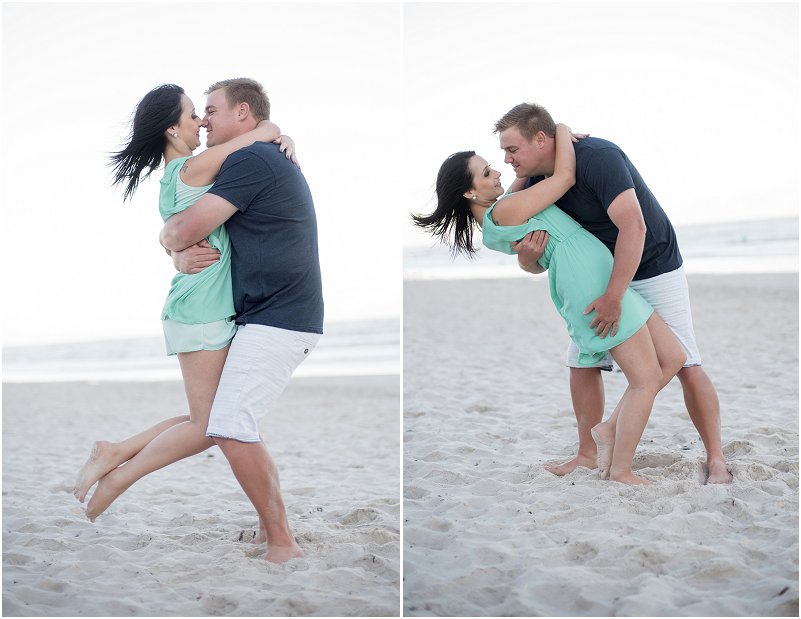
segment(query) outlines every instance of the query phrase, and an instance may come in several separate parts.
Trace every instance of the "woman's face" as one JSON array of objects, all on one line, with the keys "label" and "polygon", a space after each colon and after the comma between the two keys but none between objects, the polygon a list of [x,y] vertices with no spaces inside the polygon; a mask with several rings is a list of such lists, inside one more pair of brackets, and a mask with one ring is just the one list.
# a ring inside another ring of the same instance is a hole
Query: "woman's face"
[{"label": "woman's face", "polygon": [[190,153],[200,146],[199,131],[203,121],[196,115],[194,106],[190,98],[186,95],[182,93],[181,100],[182,110],[178,125],[173,127],[170,132],[177,132],[179,141],[184,142]]},{"label": "woman's face", "polygon": [[500,179],[501,173],[491,168],[487,161],[478,155],[474,155],[468,162],[468,167],[472,175],[473,181],[473,186],[471,190],[472,195],[476,195],[476,201],[480,203],[492,203],[503,194],[504,190],[500,183]]}]

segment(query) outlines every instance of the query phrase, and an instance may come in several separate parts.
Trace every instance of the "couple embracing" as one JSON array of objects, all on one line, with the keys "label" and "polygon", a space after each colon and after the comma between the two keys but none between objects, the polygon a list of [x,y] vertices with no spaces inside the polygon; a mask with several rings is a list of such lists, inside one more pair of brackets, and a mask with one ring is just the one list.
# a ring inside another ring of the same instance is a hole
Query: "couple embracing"
[{"label": "couple embracing", "polygon": [[[173,279],[162,314],[167,353],[179,358],[190,414],[169,418],[121,442],[98,441],[78,475],[73,494],[83,503],[92,486],[98,483],[85,511],[92,522],[139,478],[217,444],[259,516],[259,532],[253,542],[267,543],[266,560],[279,563],[304,555],[290,531],[280,491],[278,471],[259,434],[258,423],[284,390],[295,368],[311,353],[323,331],[323,305],[315,213],[311,193],[294,156],[294,145],[270,119],[270,103],[261,85],[252,79],[242,78],[219,81],[209,87],[203,119],[181,87],[169,83],[151,90],[137,105],[128,144],[112,157],[115,184],[125,184],[124,198],[131,198],[140,183],[164,162],[164,174],[160,185],[159,210],[165,223],[159,239],[178,271]],[[200,144],[200,127],[207,131],[207,150],[192,156]]]},{"label": "couple embracing", "polygon": [[[579,444],[577,455],[566,463],[545,466],[555,475],[565,475],[579,466],[599,469],[600,478],[631,484],[651,483],[632,472],[632,461],[658,392],[677,374],[682,385],[686,407],[707,451],[707,483],[731,483],[732,477],[725,464],[721,444],[719,403],[714,385],[704,372],[693,329],[688,289],[675,232],[669,219],[625,153],[610,141],[571,133],[567,126],[555,123],[544,107],[528,103],[515,106],[494,125],[507,163],[512,165],[517,178],[505,193],[498,173],[473,151],[454,153],[441,165],[436,184],[437,204],[434,213],[413,215],[414,223],[449,243],[453,250],[469,255],[474,254],[473,230],[480,227],[484,246],[518,256],[519,267],[534,274],[548,271],[551,297],[566,324],[571,340],[567,352],[572,402],[578,424]],[[624,373],[629,384],[609,419],[603,422],[604,394],[601,370],[611,370],[613,359]]]}]

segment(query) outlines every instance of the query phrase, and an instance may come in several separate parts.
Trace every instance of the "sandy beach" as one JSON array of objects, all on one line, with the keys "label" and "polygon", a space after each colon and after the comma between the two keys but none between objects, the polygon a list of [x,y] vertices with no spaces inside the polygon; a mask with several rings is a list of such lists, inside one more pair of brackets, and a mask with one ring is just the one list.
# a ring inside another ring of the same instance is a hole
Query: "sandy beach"
[{"label": "sandy beach", "polygon": [[[680,385],[676,379],[659,395],[635,458],[634,471],[655,483],[648,487],[633,487],[598,479],[597,472],[582,467],[561,479],[547,472],[542,465],[572,456],[578,444],[563,358],[567,337],[564,325],[550,302],[546,277],[497,280],[405,281],[404,295],[404,615],[410,616],[798,616],[798,274],[689,276],[696,333],[707,373],[716,385],[721,402],[723,447],[735,481],[730,485],[705,485],[705,451],[684,406]],[[607,416],[626,385],[622,373],[605,374]]]},{"label": "sandy beach", "polygon": [[247,543],[257,528],[256,515],[217,447],[148,476],[136,484],[92,524],[71,492],[75,474],[84,462],[94,439],[118,440],[168,416],[186,411],[181,383],[95,383],[3,384],[3,616],[397,616],[400,607],[399,592],[400,503],[398,419],[399,377],[294,378],[275,409],[260,425],[264,440],[278,463],[290,524],[306,556],[279,567],[262,560],[265,548]]}]

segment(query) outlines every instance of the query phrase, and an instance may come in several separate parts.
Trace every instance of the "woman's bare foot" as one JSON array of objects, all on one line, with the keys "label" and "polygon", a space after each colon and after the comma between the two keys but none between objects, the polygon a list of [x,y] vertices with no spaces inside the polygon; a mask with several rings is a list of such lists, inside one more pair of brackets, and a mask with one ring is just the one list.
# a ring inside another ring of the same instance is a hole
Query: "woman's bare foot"
[{"label": "woman's bare foot", "polygon": [[630,471],[626,471],[621,473],[610,473],[609,480],[632,485],[650,485],[654,483],[647,479],[636,476]]},{"label": "woman's bare foot", "polygon": [[727,484],[732,483],[733,477],[727,468],[724,462],[707,462],[708,474],[707,483],[712,484]]},{"label": "woman's bare foot", "polygon": [[116,459],[116,451],[113,443],[106,441],[98,441],[93,444],[92,450],[88,459],[79,472],[73,490],[74,496],[82,503],[84,502],[86,495],[91,487],[100,479],[119,465]]},{"label": "woman's bare foot", "polygon": [[268,561],[275,563],[283,563],[294,558],[299,558],[305,556],[302,550],[294,541],[293,544],[289,546],[278,546],[268,544],[268,549],[264,558]]},{"label": "woman's bare foot", "polygon": [[267,538],[266,534],[264,530],[260,528],[257,535],[255,535],[248,543],[255,544],[262,544],[266,542]]},{"label": "woman's bare foot", "polygon": [[579,454],[569,461],[559,464],[545,464],[544,468],[548,471],[558,476],[563,476],[570,473],[579,466],[593,469],[597,466],[595,458]]},{"label": "woman's bare foot", "polygon": [[100,479],[96,488],[86,508],[86,515],[92,522],[110,506],[130,485],[121,485],[115,477],[115,472],[113,471]]},{"label": "woman's bare foot", "polygon": [[610,469],[613,456],[614,441],[615,435],[615,428],[610,424],[603,422],[593,427],[591,431],[592,436],[597,448],[597,466],[599,470],[599,475],[601,479],[609,479]]}]

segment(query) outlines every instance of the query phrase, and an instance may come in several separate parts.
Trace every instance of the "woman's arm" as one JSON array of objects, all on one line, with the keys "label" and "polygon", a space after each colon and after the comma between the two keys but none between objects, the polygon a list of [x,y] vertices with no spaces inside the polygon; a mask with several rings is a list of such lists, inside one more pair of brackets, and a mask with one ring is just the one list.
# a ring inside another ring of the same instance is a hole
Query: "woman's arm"
[{"label": "woman's arm", "polygon": [[575,153],[569,128],[561,123],[557,125],[555,144],[555,163],[553,175],[528,188],[508,196],[498,201],[493,211],[494,219],[498,225],[510,226],[523,224],[529,219],[551,205],[575,184]]},{"label": "woman's arm", "polygon": [[255,129],[221,144],[209,148],[198,155],[187,159],[180,173],[181,180],[189,186],[198,187],[213,183],[217,176],[223,163],[228,156],[239,149],[249,146],[257,141],[272,142],[281,136],[279,127],[275,124],[268,120],[262,120]]}]

